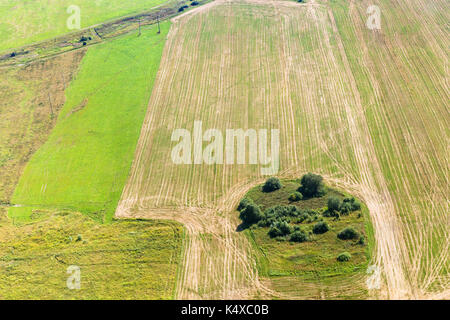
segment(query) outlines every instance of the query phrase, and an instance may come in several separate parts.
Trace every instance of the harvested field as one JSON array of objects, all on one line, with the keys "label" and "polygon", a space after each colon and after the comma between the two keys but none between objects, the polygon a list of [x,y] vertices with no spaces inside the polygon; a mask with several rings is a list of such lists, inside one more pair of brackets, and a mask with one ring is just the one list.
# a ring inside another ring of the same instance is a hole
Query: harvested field
[{"label": "harvested field", "polygon": [[281,138],[281,177],[296,177],[307,171],[322,173],[330,183],[357,195],[367,204],[375,231],[376,246],[373,263],[382,269],[383,288],[369,292],[371,297],[404,298],[449,298],[448,174],[449,96],[447,76],[449,39],[445,35],[445,1],[372,1],[382,7],[384,27],[379,32],[365,28],[369,1],[309,1],[306,5],[293,2],[232,0],[219,1],[176,19],[170,31],[138,145],[131,173],[116,212],[117,217],[145,217],[171,219],[184,223],[188,231],[183,273],[179,278],[177,298],[237,298],[281,296],[258,276],[252,247],[244,236],[236,232],[235,205],[252,186],[262,181],[259,165],[175,165],[171,159],[171,132],[179,128],[192,130],[194,121],[201,120],[205,129],[279,129]]},{"label": "harvested field", "polygon": [[60,110],[65,102],[64,92],[78,69],[79,64],[85,53],[85,49],[80,51],[67,53],[51,59],[35,62],[29,65],[6,69],[2,69],[0,76],[0,142],[0,203],[9,203],[15,187],[26,164],[33,154],[47,139],[50,131],[55,124]]}]

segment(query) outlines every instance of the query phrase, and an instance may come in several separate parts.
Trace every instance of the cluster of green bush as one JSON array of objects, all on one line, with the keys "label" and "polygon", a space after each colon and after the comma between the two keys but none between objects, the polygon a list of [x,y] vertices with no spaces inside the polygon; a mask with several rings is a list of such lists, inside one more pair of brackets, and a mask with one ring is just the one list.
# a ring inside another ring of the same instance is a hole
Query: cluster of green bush
[{"label": "cluster of green bush", "polygon": [[[323,182],[323,177],[319,175],[311,173],[304,174],[300,180],[301,185],[297,191],[290,195],[289,199],[292,201],[298,201],[304,198],[319,197],[326,195],[326,188]],[[262,192],[272,192],[282,188],[282,185],[279,179],[275,177],[270,177],[264,184],[262,188]]]}]

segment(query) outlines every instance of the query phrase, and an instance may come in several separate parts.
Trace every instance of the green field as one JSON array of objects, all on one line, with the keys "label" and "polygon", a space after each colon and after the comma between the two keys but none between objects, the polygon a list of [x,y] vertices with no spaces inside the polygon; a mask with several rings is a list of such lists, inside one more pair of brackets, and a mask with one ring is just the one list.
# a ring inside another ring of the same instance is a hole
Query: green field
[{"label": "green field", "polygon": [[[60,212],[50,213],[44,210],[34,210],[30,223],[20,226],[12,226],[7,220],[3,219],[0,207],[0,299],[172,299],[174,295],[176,277],[182,248],[183,228],[181,224],[170,222],[142,221],[116,221],[107,225],[102,225],[79,213]],[[69,290],[66,284],[68,277],[67,268],[72,265],[79,266],[81,273],[80,290]]]},{"label": "green field", "polygon": [[[322,217],[314,221],[305,221],[297,225],[307,232],[311,232],[315,223],[320,220],[324,221],[330,226],[330,230],[323,234],[309,234],[309,241],[298,243],[286,241],[280,241],[269,237],[268,233],[269,227],[251,227],[244,231],[255,248],[260,276],[264,277],[268,286],[278,292],[283,297],[306,299],[363,299],[369,297],[364,281],[368,264],[370,260],[374,242],[373,233],[367,209],[364,205],[361,211],[352,212],[347,215],[341,215],[339,220],[329,217]],[[316,197],[289,203],[288,196],[299,188],[300,184],[295,180],[283,180],[281,189],[269,193],[261,192],[261,186],[255,187],[247,193],[246,197],[251,199],[263,210],[278,205],[294,205],[301,209],[311,209],[321,211],[326,209],[328,197],[334,196],[342,199],[345,195],[337,190],[329,189],[324,197]],[[352,227],[366,238],[366,244],[362,245],[352,240],[341,240],[337,238],[337,233],[347,227]],[[352,256],[349,262],[338,262],[336,258],[341,252],[349,252]]]},{"label": "green field", "polygon": [[68,6],[75,5],[80,8],[80,19],[81,28],[88,27],[109,20],[126,15],[137,13],[150,9],[168,1],[166,0],[141,0],[139,1],[129,0],[40,0],[30,1],[2,0],[0,7],[0,52],[34,42],[44,40],[77,30],[72,30],[68,29],[66,21],[72,14],[67,12]]},{"label": "green field", "polygon": [[78,74],[66,92],[67,100],[59,116],[58,121],[47,142],[36,152],[27,166],[12,197],[12,203],[31,206],[64,208],[87,213],[99,221],[110,221],[128,175],[149,98],[170,24],[166,22],[161,24],[161,34],[156,34],[156,26],[145,28],[141,36],[133,34],[90,48],[82,61]]}]

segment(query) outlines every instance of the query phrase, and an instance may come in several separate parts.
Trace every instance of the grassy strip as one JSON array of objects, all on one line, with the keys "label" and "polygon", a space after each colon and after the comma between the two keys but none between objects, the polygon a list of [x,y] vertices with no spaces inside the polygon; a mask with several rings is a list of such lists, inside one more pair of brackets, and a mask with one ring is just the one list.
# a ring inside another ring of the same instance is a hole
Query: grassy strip
[{"label": "grassy strip", "polygon": [[[134,34],[90,48],[83,60],[79,72],[67,91],[67,101],[61,112],[56,126],[44,146],[33,156],[19,182],[12,199],[13,203],[35,207],[54,207],[83,212],[100,221],[111,221],[115,209],[128,175],[153,84],[170,24],[164,21],[161,25],[161,34],[156,34],[156,26],[145,28],[140,38]],[[10,211],[10,216],[15,219],[14,210]]]}]

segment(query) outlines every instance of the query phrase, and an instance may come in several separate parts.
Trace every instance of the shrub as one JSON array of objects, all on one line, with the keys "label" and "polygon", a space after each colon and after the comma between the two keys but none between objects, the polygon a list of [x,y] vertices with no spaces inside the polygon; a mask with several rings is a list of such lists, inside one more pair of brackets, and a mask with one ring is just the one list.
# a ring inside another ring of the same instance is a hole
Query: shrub
[{"label": "shrub", "polygon": [[346,262],[350,260],[351,258],[351,254],[347,252],[342,252],[344,253],[339,254],[337,258],[338,261],[341,262]]},{"label": "shrub", "polygon": [[327,223],[325,222],[317,222],[313,227],[313,233],[316,234],[322,234],[327,232],[328,230],[329,232],[329,227]]},{"label": "shrub", "polygon": [[303,242],[308,241],[308,236],[306,232],[302,230],[295,230],[291,235],[289,240],[293,242]]},{"label": "shrub", "polygon": [[243,198],[240,202],[237,208],[238,211],[242,211],[244,209],[250,204],[254,204],[253,200],[249,198]]},{"label": "shrub", "polygon": [[281,231],[277,228],[274,226],[272,226],[269,231],[268,234],[271,238],[274,238],[282,235]]},{"label": "shrub", "polygon": [[15,57],[16,56],[16,52],[12,52],[10,55],[10,57]]},{"label": "shrub", "polygon": [[277,228],[281,231],[283,235],[288,235],[292,232],[292,228],[286,221],[282,221],[282,222],[277,223]]},{"label": "shrub", "polygon": [[338,238],[342,240],[344,240],[355,239],[359,237],[359,233],[354,229],[351,227],[347,227],[339,232],[337,235]]},{"label": "shrub", "polygon": [[353,199],[354,201],[351,203],[352,207],[352,211],[357,211],[361,209],[361,205],[360,202],[357,201]]},{"label": "shrub", "polygon": [[299,190],[303,195],[304,196],[309,197],[320,196],[324,195],[325,191],[323,183],[323,178],[322,176],[311,173],[306,173],[301,179],[301,186]]},{"label": "shrub", "polygon": [[299,201],[303,199],[303,195],[299,192],[298,191],[293,193],[289,196],[289,201],[294,202]]},{"label": "shrub", "polygon": [[346,203],[350,211],[357,211],[361,209],[361,204],[353,197],[345,197],[343,201],[345,205]]},{"label": "shrub", "polygon": [[262,188],[264,192],[271,192],[279,189],[282,187],[281,183],[279,179],[275,177],[270,177],[272,178],[267,179],[265,183]]},{"label": "shrub", "polygon": [[247,225],[251,225],[258,222],[259,221],[264,217],[259,207],[252,203],[248,205],[241,211],[240,215],[240,219]]},{"label": "shrub", "polygon": [[194,0],[191,4],[191,6],[195,6],[199,4],[199,2],[195,1]]},{"label": "shrub", "polygon": [[332,212],[336,211],[340,211],[342,204],[341,200],[339,198],[335,197],[329,197],[328,200],[327,204],[328,208],[329,211]]}]

